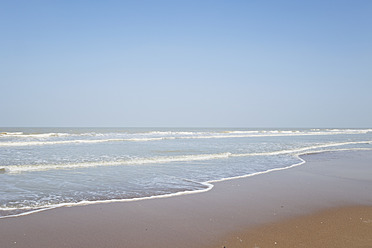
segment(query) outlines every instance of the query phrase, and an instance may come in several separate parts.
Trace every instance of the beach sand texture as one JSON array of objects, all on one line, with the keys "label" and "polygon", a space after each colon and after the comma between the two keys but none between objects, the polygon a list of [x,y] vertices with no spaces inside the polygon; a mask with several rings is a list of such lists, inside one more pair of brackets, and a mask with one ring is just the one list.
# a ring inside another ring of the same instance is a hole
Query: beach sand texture
[{"label": "beach sand texture", "polygon": [[[67,247],[227,247],[333,247],[340,247],[338,237],[346,236],[346,232],[350,233],[351,246],[348,242],[348,247],[372,247],[371,238],[372,176],[372,151],[352,151],[320,153],[302,156],[307,162],[300,166],[293,168],[250,177],[215,183],[215,187],[210,192],[159,199],[122,203],[99,204],[86,206],[56,209],[14,218],[0,219],[0,248],[19,247],[23,248],[44,247],[54,248]],[[319,228],[323,221],[329,228]],[[248,240],[256,234],[257,239]],[[287,246],[283,246],[283,241],[287,241]],[[301,246],[295,240],[303,242]],[[321,243],[312,243],[313,239]]]},{"label": "beach sand texture", "polygon": [[329,248],[372,247],[372,207],[358,206],[360,207],[354,207],[334,208],[317,213],[278,222],[255,228],[244,230],[227,235],[220,244],[215,244],[209,247],[243,248],[253,248],[274,247],[278,248],[295,247],[325,247]]}]

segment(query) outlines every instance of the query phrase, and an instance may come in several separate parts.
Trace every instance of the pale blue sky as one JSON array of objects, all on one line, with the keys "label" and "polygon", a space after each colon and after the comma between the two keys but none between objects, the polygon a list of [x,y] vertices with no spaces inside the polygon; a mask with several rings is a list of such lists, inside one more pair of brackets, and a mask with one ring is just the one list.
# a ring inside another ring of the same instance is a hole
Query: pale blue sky
[{"label": "pale blue sky", "polygon": [[1,108],[0,126],[125,126],[232,127],[372,127],[372,1],[367,0],[333,1],[247,1],[185,1],[134,1],[32,1],[0,1],[0,104]]}]

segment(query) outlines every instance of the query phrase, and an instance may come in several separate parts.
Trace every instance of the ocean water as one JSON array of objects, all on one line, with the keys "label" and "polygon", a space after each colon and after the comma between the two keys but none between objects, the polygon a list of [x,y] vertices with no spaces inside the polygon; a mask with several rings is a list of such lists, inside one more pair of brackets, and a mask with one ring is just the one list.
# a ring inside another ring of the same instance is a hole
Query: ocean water
[{"label": "ocean water", "polygon": [[130,201],[156,197],[168,197],[179,194],[186,194],[211,190],[213,182],[263,173],[304,163],[298,155],[322,151],[345,150],[372,150],[372,129],[281,129],[183,128],[0,128],[0,218],[22,215],[57,207],[92,204],[99,202]]}]

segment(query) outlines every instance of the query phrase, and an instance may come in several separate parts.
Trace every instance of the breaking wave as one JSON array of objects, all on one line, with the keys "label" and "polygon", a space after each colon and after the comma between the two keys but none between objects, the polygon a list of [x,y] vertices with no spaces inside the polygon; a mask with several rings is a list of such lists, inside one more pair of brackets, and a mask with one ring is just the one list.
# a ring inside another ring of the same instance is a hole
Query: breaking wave
[{"label": "breaking wave", "polygon": [[22,132],[4,132],[0,133],[0,147],[34,146],[73,144],[89,144],[111,142],[142,142],[168,140],[181,139],[213,139],[267,137],[298,136],[314,136],[327,135],[364,134],[372,131],[372,129],[313,129],[309,130],[253,130],[247,131],[241,130],[232,130],[209,132],[193,132],[161,131],[157,131],[133,133],[83,133],[79,134],[69,133],[52,133],[26,134]]},{"label": "breaking wave", "polygon": [[208,154],[185,155],[177,156],[162,156],[146,158],[134,158],[109,161],[101,161],[85,162],[75,163],[53,164],[41,164],[19,165],[8,165],[0,169],[4,173],[18,173],[36,171],[40,171],[62,169],[87,168],[101,166],[118,166],[131,165],[154,164],[158,164],[176,162],[201,161],[205,160],[224,159],[231,157],[263,156],[269,156],[291,154],[297,154],[324,148],[346,146],[344,145],[367,144],[372,144],[372,141],[359,141],[355,142],[348,142],[332,143],[316,145],[293,149],[256,153],[229,153],[231,152]]}]

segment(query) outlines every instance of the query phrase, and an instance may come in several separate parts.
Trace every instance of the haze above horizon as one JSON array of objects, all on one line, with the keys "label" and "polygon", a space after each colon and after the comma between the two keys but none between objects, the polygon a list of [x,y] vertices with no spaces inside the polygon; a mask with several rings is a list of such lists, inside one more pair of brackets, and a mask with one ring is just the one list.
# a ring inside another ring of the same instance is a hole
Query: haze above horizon
[{"label": "haze above horizon", "polygon": [[66,126],[71,127],[85,126],[146,127],[294,127],[346,127],[365,128],[372,127],[371,107],[372,103],[372,1],[172,1],[6,1],[0,2],[0,91],[0,127]]}]

